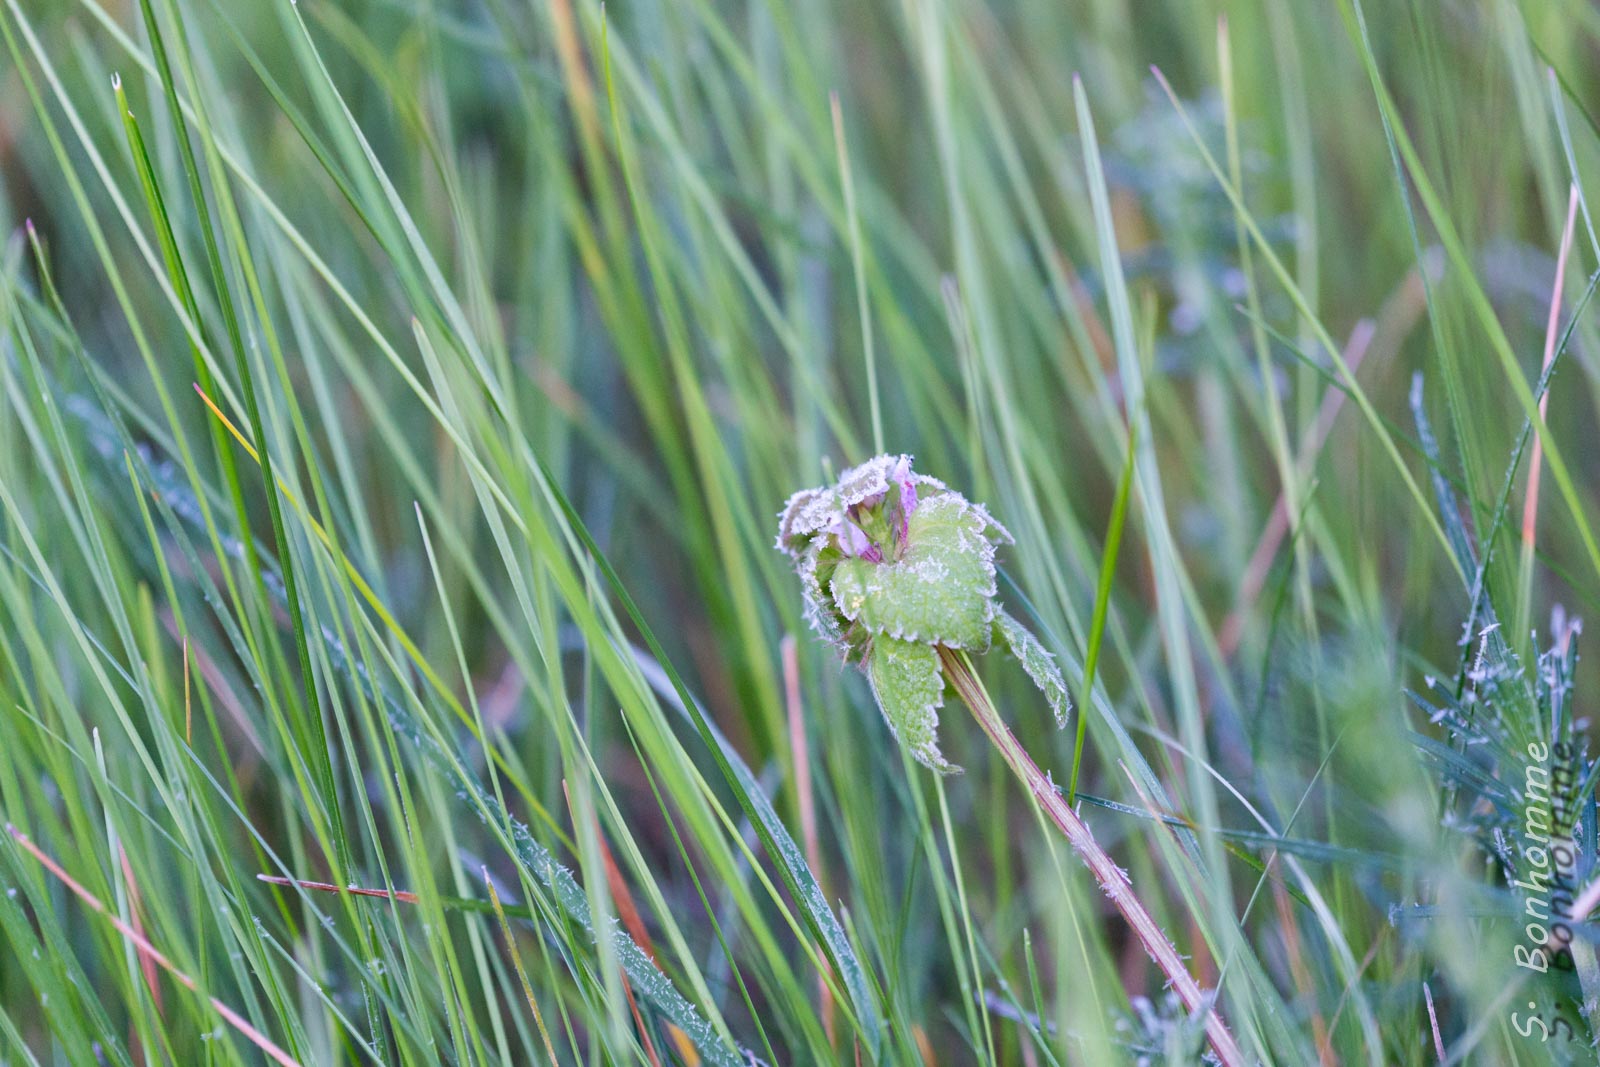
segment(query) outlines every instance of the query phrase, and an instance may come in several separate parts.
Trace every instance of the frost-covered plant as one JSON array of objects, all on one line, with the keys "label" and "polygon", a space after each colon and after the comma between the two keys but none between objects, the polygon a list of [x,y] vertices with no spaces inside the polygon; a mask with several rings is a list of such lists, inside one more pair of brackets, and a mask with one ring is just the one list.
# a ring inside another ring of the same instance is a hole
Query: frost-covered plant
[{"label": "frost-covered plant", "polygon": [[[1463,637],[1463,652],[1471,655],[1456,679],[1428,677],[1426,690],[1410,694],[1443,736],[1416,735],[1442,786],[1441,822],[1445,830],[1470,844],[1493,876],[1485,903],[1510,921],[1522,985],[1517,1000],[1519,1031],[1541,1027],[1555,1063],[1593,1062],[1600,1011],[1592,991],[1600,986],[1600,970],[1592,939],[1583,933],[1596,906],[1592,889],[1596,864],[1596,764],[1587,751],[1589,723],[1574,692],[1581,621],[1554,610],[1548,647],[1539,648],[1538,634],[1531,635],[1537,657],[1530,671],[1506,640],[1491,607],[1484,606],[1478,618],[1488,621],[1472,642]],[[1402,929],[1427,930],[1406,921],[1432,914],[1431,900],[1391,908],[1391,922]]]},{"label": "frost-covered plant", "polygon": [[791,556],[801,577],[808,621],[820,635],[866,672],[877,702],[894,735],[926,766],[944,774],[961,770],[943,758],[935,735],[946,682],[938,648],[981,654],[998,642],[1010,650],[1046,697],[1060,725],[1065,725],[1071,702],[1061,672],[1035,636],[998,604],[995,563],[996,547],[1014,539],[987,511],[936,479],[913,471],[911,456],[885,454],[846,471],[835,485],[802,491],[791,496],[781,516],[777,547]]},{"label": "frost-covered plant", "polygon": [[1212,1051],[1225,1067],[1241,1067],[1247,1061],[1208,992],[1202,990],[1134,890],[1126,874],[1095,841],[1091,830],[1008,729],[971,667],[971,656],[1001,643],[1017,657],[1064,726],[1070,706],[1064,678],[1041,642],[998,604],[994,560],[997,547],[1014,539],[987,511],[931,477],[914,472],[908,455],[881,455],[845,472],[835,485],[802,491],[791,497],[781,516],[777,547],[791,556],[802,579],[808,622],[849,661],[865,669],[880,708],[896,737],[925,765],[941,774],[957,771],[939,752],[935,730],[947,683],[969,709],[1042,814],[1057,825],[1163,973],[1186,1009],[1201,1019]]}]

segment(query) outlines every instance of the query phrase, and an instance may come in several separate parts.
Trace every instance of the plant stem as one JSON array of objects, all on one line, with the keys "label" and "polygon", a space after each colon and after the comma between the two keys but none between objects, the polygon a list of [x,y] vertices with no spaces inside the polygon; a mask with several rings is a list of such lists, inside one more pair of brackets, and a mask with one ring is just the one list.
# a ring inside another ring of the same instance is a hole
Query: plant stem
[{"label": "plant stem", "polygon": [[1243,1067],[1247,1060],[1224,1021],[1187,970],[1179,954],[1134,891],[1125,873],[1096,842],[1086,822],[1069,806],[1049,777],[1041,771],[1001,718],[972,669],[967,655],[939,646],[939,652],[946,676],[1040,809],[1055,823],[1106,893],[1189,1010],[1205,1016],[1205,1030],[1211,1046],[1225,1067]]}]

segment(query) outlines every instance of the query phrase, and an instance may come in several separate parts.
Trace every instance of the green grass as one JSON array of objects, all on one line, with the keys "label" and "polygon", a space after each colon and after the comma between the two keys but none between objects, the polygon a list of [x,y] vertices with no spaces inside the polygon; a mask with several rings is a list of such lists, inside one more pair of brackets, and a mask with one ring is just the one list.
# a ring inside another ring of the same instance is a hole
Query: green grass
[{"label": "green grass", "polygon": [[[936,779],[894,744],[863,679],[806,630],[798,581],[772,539],[784,499],[880,451],[905,452],[1007,524],[1000,596],[1057,657],[1080,709],[1064,731],[1014,661],[984,657],[980,688],[1089,823],[1255,1061],[1303,1065],[1593,1062],[1600,966],[1582,923],[1569,971],[1539,976],[1512,962],[1525,938],[1529,745],[1584,742],[1597,676],[1563,622],[1600,606],[1594,290],[1599,13],[1581,0],[1128,2],[691,3],[474,0],[0,0],[0,669],[0,1040],[5,1064],[380,1063],[1193,1063],[1205,1043],[1084,866],[950,696],[939,743],[964,776]],[[1573,895],[1595,877],[1595,767],[1582,755],[1554,790],[1579,850]],[[1571,184],[1579,190],[1549,374],[1540,372]],[[1534,450],[1543,470],[1533,537],[1521,522]]]}]

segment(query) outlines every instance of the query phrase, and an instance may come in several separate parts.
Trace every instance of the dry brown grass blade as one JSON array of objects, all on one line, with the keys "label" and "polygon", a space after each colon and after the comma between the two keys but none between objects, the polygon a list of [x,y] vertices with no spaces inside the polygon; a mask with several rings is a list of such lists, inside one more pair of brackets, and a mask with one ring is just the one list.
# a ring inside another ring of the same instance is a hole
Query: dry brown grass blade
[{"label": "dry brown grass blade", "polygon": [[256,876],[259,881],[274,885],[319,891],[389,899],[404,903],[415,904],[419,902],[419,897],[413,892],[398,890],[393,891],[358,887],[353,885],[342,887],[331,883],[303,880],[261,873]]},{"label": "dry brown grass blade", "polygon": [[[1574,184],[1570,190],[1567,215],[1559,251],[1548,315],[1541,371],[1541,375],[1548,372],[1554,359],[1562,303],[1563,285],[1568,257],[1572,243],[1579,200],[1579,188]],[[1542,438],[1536,432],[1532,440],[1532,448],[1522,522],[1522,540],[1525,545],[1531,546],[1535,543],[1539,494],[1543,456]],[[1546,390],[1539,400],[1538,411],[1542,422],[1546,417],[1550,391]]]}]

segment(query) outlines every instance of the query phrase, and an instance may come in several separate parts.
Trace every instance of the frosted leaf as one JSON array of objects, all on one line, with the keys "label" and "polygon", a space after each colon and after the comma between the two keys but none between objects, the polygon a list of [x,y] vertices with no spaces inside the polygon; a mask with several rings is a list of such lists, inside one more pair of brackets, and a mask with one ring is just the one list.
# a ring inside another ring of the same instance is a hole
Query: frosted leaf
[{"label": "frosted leaf", "polygon": [[1069,693],[1063,677],[1052,656],[1031,632],[1002,608],[996,610],[994,632],[1018,660],[1029,677],[1046,697],[1060,727],[1065,727],[1072,707]]},{"label": "frosted leaf", "polygon": [[882,454],[844,472],[836,485],[842,507],[849,507],[886,493],[889,489],[891,472],[904,461],[908,471],[910,457],[897,454]]},{"label": "frosted leaf", "polygon": [[1006,527],[993,518],[984,505],[980,503],[972,503],[970,506],[981,519],[985,525],[985,531],[996,544],[1015,544],[1015,539]]},{"label": "frosted leaf", "polygon": [[797,570],[801,579],[804,602],[804,617],[813,630],[830,643],[842,646],[845,639],[834,612],[823,590],[818,575],[819,559],[823,546],[821,541],[812,543],[798,562]]},{"label": "frosted leaf", "polygon": [[776,547],[797,559],[802,555],[810,539],[842,518],[843,512],[837,504],[834,492],[828,488],[801,490],[790,497],[781,514]]},{"label": "frosted leaf", "polygon": [[961,496],[953,493],[944,493],[921,502],[909,520],[908,546],[899,561],[876,564],[855,557],[842,560],[833,572],[831,588],[834,605],[846,620],[860,623],[868,632],[902,640],[938,643],[953,648],[984,652],[989,647],[996,589],[993,544],[983,536],[984,521]]},{"label": "frosted leaf", "polygon": [[880,636],[873,641],[868,664],[868,673],[875,698],[893,734],[920,763],[941,774],[959,773],[961,769],[943,758],[937,742],[938,710],[943,701],[944,680],[934,646]]}]

